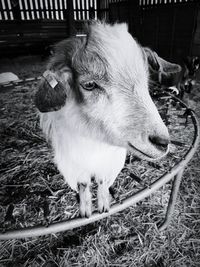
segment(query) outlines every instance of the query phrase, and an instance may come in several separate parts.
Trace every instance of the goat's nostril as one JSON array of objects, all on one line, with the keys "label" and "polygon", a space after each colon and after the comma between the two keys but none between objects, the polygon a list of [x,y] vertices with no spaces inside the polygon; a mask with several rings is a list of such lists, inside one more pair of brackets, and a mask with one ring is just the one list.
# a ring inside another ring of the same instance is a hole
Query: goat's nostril
[{"label": "goat's nostril", "polygon": [[167,138],[162,137],[154,135],[150,136],[149,137],[149,141],[155,146],[159,149],[162,150],[166,150],[168,146],[169,142],[169,139]]}]

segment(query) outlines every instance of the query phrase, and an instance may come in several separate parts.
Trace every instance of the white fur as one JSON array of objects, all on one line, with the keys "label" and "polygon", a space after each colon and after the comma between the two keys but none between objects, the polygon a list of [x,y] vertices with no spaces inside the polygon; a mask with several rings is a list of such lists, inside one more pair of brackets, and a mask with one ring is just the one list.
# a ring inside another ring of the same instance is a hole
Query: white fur
[{"label": "white fur", "polygon": [[106,183],[108,187],[111,186],[118,174],[121,170],[124,164],[126,152],[125,148],[114,146],[101,142],[95,141],[91,139],[68,132],[63,138],[63,142],[61,146],[57,146],[55,149],[56,153],[55,160],[61,172],[64,176],[71,187],[75,190],[77,190],[77,183],[88,183],[88,180],[93,176],[97,178],[97,182],[101,180]]},{"label": "white fur", "polygon": [[[89,134],[79,131],[79,123],[72,114],[73,113],[69,106],[60,110],[59,112],[53,112],[46,114],[41,114],[41,124],[45,133],[49,136],[52,141],[55,153],[55,161],[60,171],[71,188],[77,191],[77,183],[90,183],[90,179],[94,176],[98,182],[102,180],[109,187],[111,186],[124,164],[126,155],[126,148],[115,146],[93,139],[87,135]],[[63,115],[66,111],[69,114],[67,119]]]}]

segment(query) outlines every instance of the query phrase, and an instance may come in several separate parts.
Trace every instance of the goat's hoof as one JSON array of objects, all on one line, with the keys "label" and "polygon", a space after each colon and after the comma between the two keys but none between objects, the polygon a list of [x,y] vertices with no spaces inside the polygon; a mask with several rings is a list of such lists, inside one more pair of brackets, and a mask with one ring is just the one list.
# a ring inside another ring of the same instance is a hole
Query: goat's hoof
[{"label": "goat's hoof", "polygon": [[110,206],[110,196],[108,188],[104,183],[100,181],[100,183],[98,185],[98,209],[99,213],[108,212],[109,212]]},{"label": "goat's hoof", "polygon": [[103,206],[103,209],[98,209],[99,213],[101,214],[105,212],[106,213],[107,213],[109,212],[109,208],[106,208],[106,210]]},{"label": "goat's hoof", "polygon": [[88,185],[83,183],[79,183],[78,185],[79,193],[80,202],[79,203],[80,212],[80,216],[83,217],[89,218],[91,216],[92,212],[92,205],[90,189]]},{"label": "goat's hoof", "polygon": [[98,205],[98,209],[99,213],[108,212],[109,212],[110,208],[110,203],[109,199],[106,200],[105,198],[103,202],[103,200],[99,201]]},{"label": "goat's hoof", "polygon": [[90,200],[84,202],[80,202],[80,216],[84,218],[84,217],[89,218],[91,216],[92,212],[92,204]]},{"label": "goat's hoof", "polygon": [[89,209],[84,209],[80,208],[80,216],[83,218],[89,218],[91,216],[92,212],[91,213],[91,208]]}]

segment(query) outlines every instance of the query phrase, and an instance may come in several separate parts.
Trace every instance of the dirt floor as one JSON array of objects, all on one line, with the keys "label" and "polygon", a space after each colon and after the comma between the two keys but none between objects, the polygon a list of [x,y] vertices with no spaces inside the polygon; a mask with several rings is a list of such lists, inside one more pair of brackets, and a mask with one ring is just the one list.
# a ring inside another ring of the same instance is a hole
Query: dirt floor
[{"label": "dirt floor", "polygon": [[[171,184],[167,184],[149,197],[129,208],[105,219],[87,226],[57,234],[34,238],[29,238],[16,240],[0,241],[0,267],[9,266],[37,266],[51,267],[58,266],[118,266],[151,267],[200,267],[200,147],[185,170],[172,222],[164,232],[158,232],[157,224],[163,220],[168,202]],[[7,229],[22,228],[39,224],[47,225],[52,222],[69,219],[78,216],[78,207],[76,195],[65,183],[52,161],[51,148],[46,142],[39,127],[38,114],[33,101],[37,86],[37,81],[21,85],[0,93],[0,229],[3,233]],[[115,182],[114,186],[118,201],[122,201],[155,180],[179,160],[183,156],[191,142],[193,134],[191,121],[185,126],[181,120],[182,113],[178,115],[176,106],[170,115],[171,123],[169,127],[172,139],[180,142],[179,146],[172,146],[170,156],[166,159],[153,165],[139,160],[133,157],[128,157],[125,167]],[[36,55],[35,57],[22,57],[15,59],[5,59],[0,62],[0,73],[10,71],[18,75],[19,79],[40,76],[45,68],[45,61]],[[184,100],[191,109],[195,110],[200,121],[200,82],[198,82],[190,95],[186,94]],[[96,184],[94,187],[94,205],[96,205]],[[183,129],[180,134],[180,124]],[[161,104],[157,105],[161,111]]]}]

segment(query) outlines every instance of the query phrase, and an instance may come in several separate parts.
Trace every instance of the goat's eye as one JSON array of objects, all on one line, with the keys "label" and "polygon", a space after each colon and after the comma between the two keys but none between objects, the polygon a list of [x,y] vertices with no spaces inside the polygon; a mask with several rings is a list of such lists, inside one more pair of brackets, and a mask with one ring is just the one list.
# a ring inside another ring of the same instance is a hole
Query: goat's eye
[{"label": "goat's eye", "polygon": [[88,81],[90,82],[86,82],[82,84],[81,84],[84,89],[89,91],[94,90],[97,86],[97,84],[93,81]]}]

